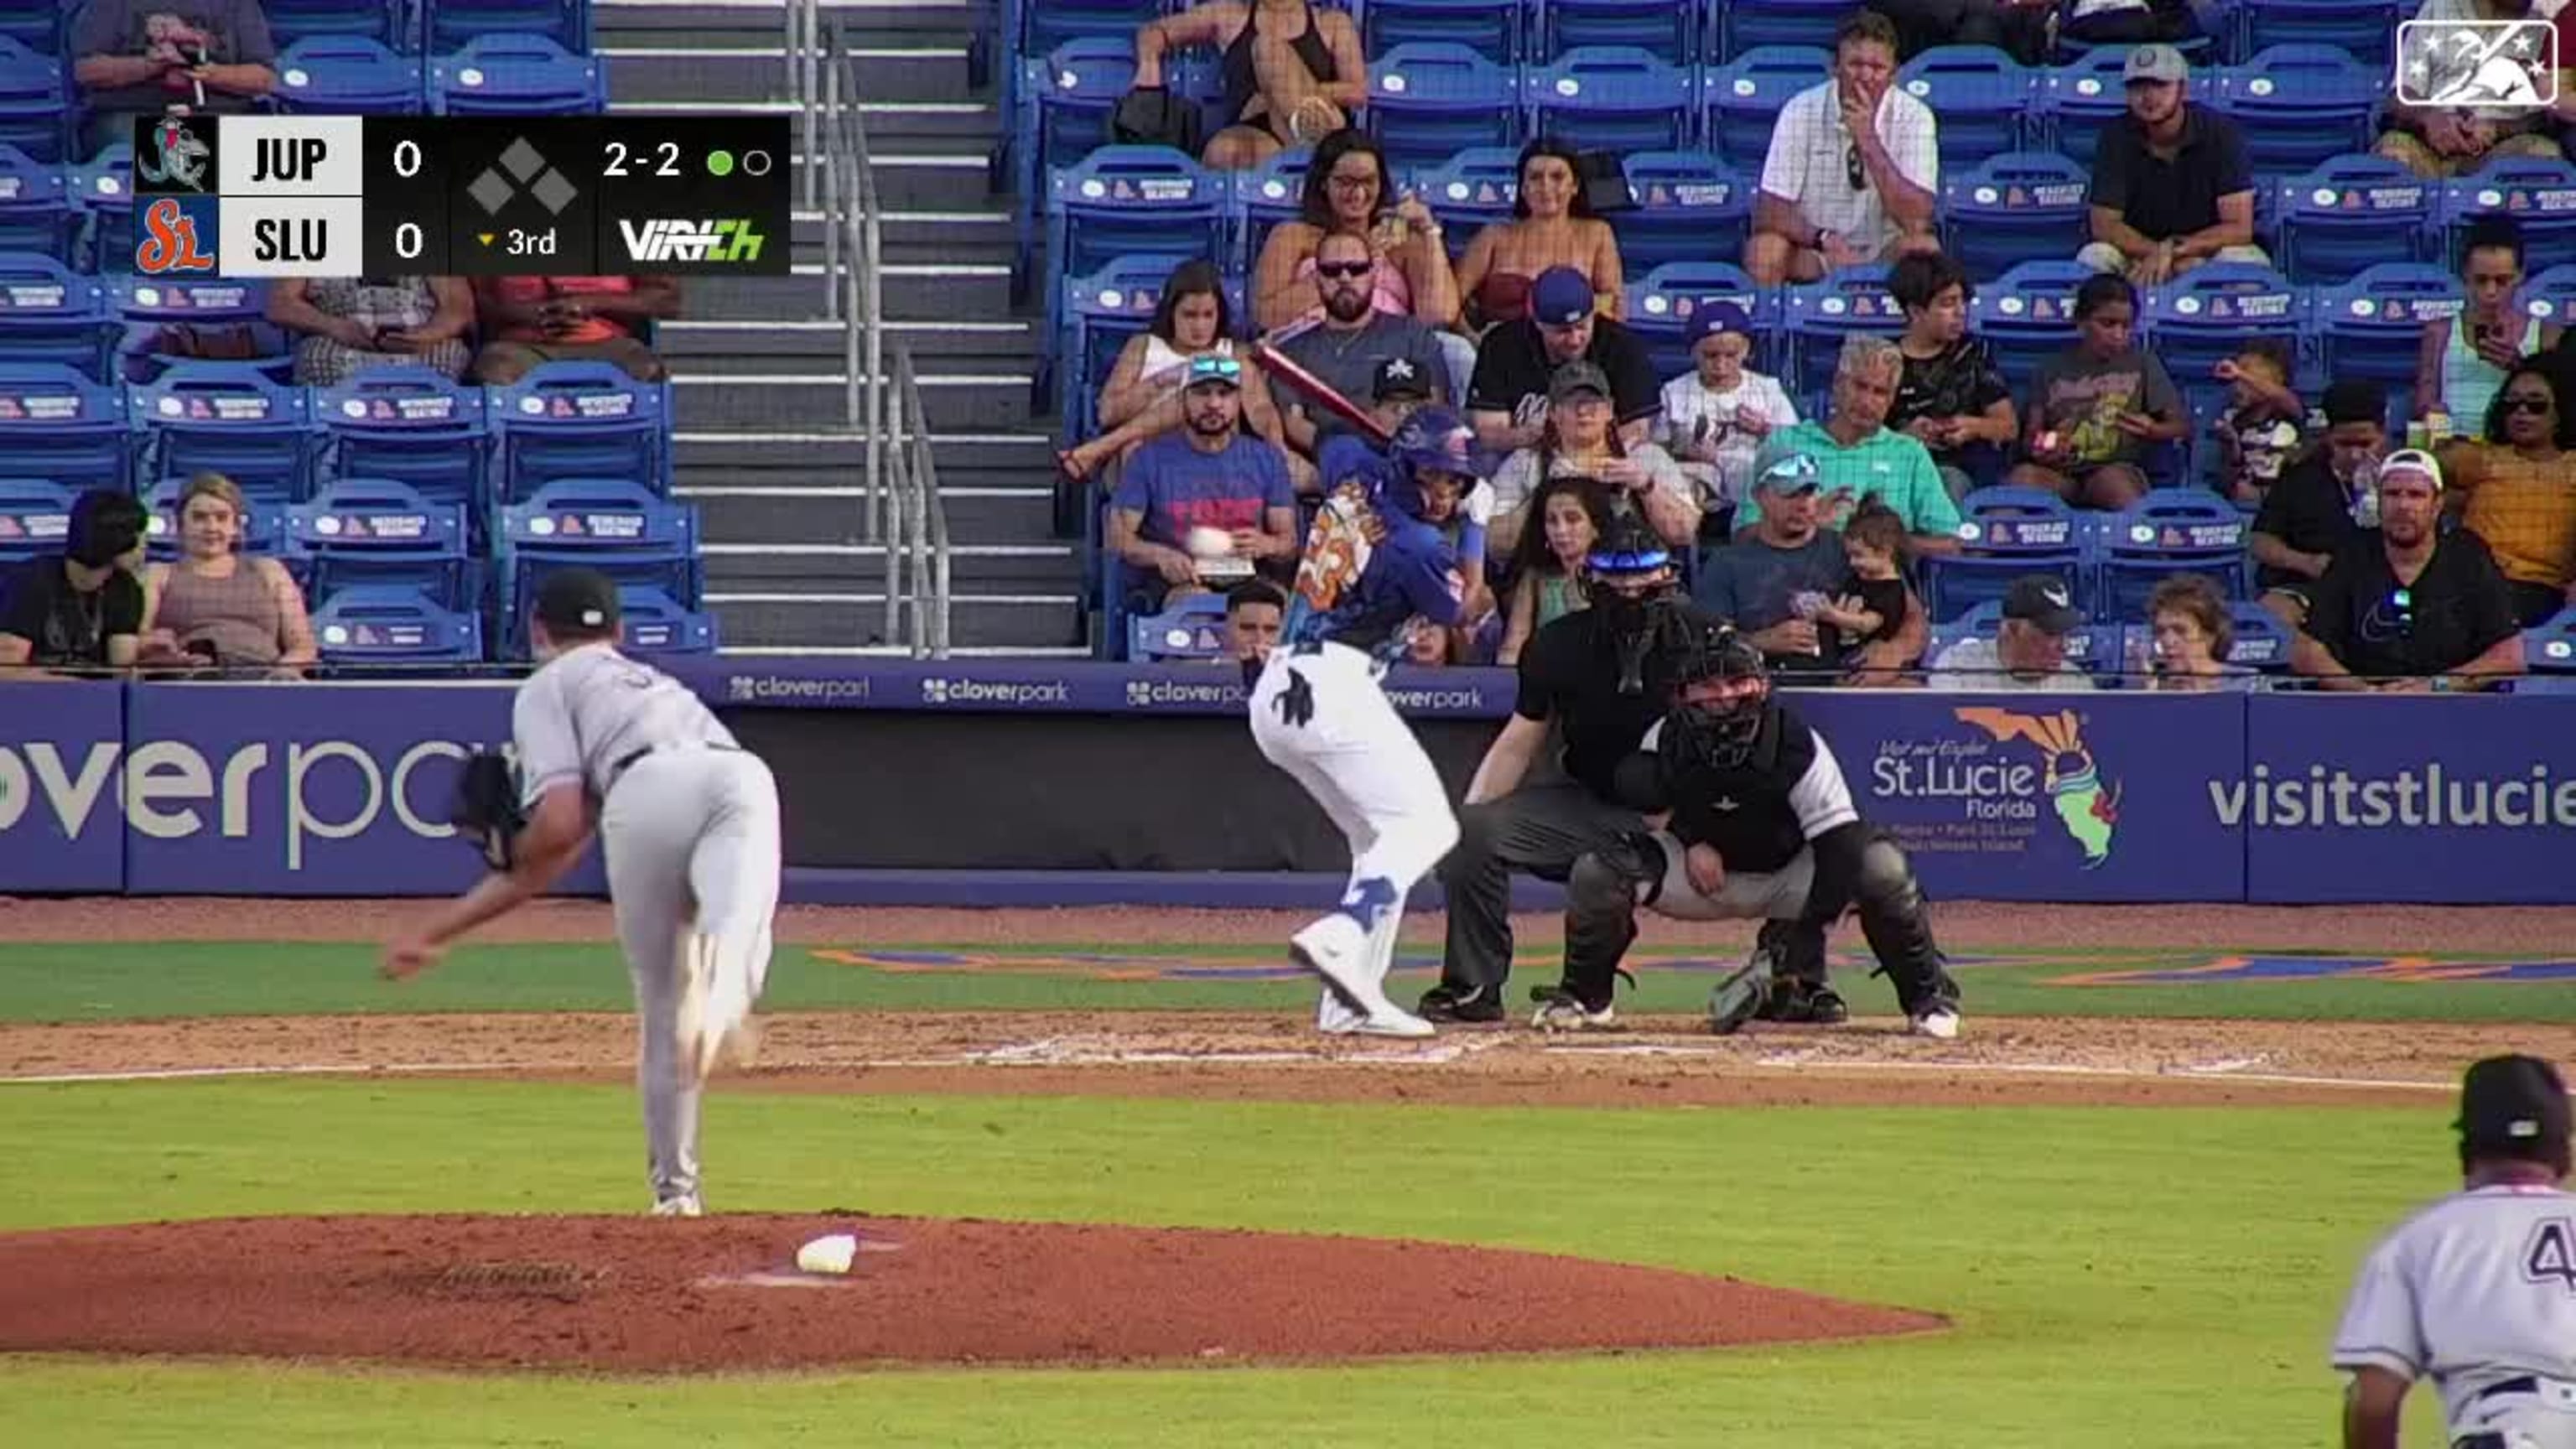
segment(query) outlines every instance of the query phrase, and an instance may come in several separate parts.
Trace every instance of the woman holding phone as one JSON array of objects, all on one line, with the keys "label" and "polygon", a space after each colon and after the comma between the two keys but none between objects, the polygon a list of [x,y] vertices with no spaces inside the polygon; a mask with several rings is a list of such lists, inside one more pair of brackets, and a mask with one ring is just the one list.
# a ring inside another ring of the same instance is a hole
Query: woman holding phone
[{"label": "woman holding phone", "polygon": [[461,376],[472,356],[464,339],[476,315],[471,290],[461,277],[284,278],[270,284],[267,318],[291,336],[295,355],[294,382],[301,386],[338,386],[362,369],[389,366],[426,366],[451,379]]}]

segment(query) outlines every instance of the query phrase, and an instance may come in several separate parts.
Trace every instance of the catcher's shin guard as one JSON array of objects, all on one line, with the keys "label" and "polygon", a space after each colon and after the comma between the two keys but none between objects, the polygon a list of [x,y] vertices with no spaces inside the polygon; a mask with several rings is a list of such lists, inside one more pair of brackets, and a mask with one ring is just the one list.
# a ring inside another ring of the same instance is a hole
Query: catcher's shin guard
[{"label": "catcher's shin guard", "polygon": [[1918,1016],[1943,1005],[1955,1009],[1960,993],[1947,972],[1931,927],[1928,904],[1904,850],[1883,837],[1870,839],[1862,854],[1853,892],[1862,928],[1883,973],[1888,975],[1908,1016]]},{"label": "catcher's shin guard", "polygon": [[1635,833],[1576,858],[1567,879],[1566,941],[1563,989],[1575,996],[1585,1008],[1596,1011],[1610,1003],[1621,962],[1637,933],[1636,916],[1641,896],[1659,883],[1666,868],[1662,849],[1651,837]]},{"label": "catcher's shin guard", "polygon": [[1774,980],[1793,980],[1820,986],[1828,980],[1825,924],[1820,922],[1773,920],[1764,922],[1757,937],[1757,949],[1769,953]]}]

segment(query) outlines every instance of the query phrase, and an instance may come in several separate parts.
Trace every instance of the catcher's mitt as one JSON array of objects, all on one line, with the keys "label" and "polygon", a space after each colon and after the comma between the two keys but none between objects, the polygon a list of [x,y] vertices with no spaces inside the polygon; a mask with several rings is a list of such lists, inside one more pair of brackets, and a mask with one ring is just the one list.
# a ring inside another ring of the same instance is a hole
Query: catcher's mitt
[{"label": "catcher's mitt", "polygon": [[493,871],[510,871],[515,858],[515,840],[526,824],[519,772],[507,757],[495,752],[479,751],[465,761],[460,771],[449,821],[461,837],[476,845]]}]

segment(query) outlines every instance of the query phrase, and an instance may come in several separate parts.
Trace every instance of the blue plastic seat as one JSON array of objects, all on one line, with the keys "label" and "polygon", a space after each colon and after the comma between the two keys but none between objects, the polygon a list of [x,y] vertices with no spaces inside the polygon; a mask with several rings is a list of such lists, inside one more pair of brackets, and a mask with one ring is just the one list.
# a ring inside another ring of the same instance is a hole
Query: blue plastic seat
[{"label": "blue plastic seat", "polygon": [[[1051,271],[1058,277],[1088,275],[1116,261],[1147,256],[1165,259],[1166,268],[1196,257],[1224,262],[1234,255],[1227,242],[1231,192],[1223,178],[1176,151],[1160,147],[1110,146],[1099,148],[1074,165],[1054,173],[1049,182],[1048,257]],[[1046,296],[1048,332],[1052,335],[1062,323],[1059,290],[1050,286]]]},{"label": "blue plastic seat", "polygon": [[314,40],[336,41],[358,39],[389,47],[410,46],[413,36],[406,0],[261,0],[273,44],[283,54]]},{"label": "blue plastic seat", "polygon": [[1641,48],[1677,65],[1687,66],[1701,59],[1709,25],[1708,5],[1698,0],[1535,0],[1539,11],[1540,56],[1560,56],[1577,48],[1607,46]]},{"label": "blue plastic seat", "polygon": [[2198,488],[2159,488],[2130,509],[2097,518],[2095,552],[2097,573],[2093,597],[2097,611],[2111,620],[2144,621],[2147,596],[2164,580],[2184,573],[2206,576],[2233,600],[2247,596],[2250,582],[2246,537],[2251,522],[2233,502],[2218,493]]},{"label": "blue plastic seat", "polygon": [[1877,263],[1836,270],[1818,282],[1786,288],[1782,315],[1790,353],[1789,378],[1783,381],[1793,398],[1803,400],[1830,389],[1843,339],[1855,333],[1875,333],[1892,338],[1904,330],[1903,312],[1887,289],[1888,267]]},{"label": "blue plastic seat", "polygon": [[2398,24],[2417,7],[2399,0],[2256,0],[2237,9],[2240,43],[2249,54],[2280,45],[2299,44],[2330,46],[2342,49],[2361,64],[2387,73],[2392,63]]},{"label": "blue plastic seat", "polygon": [[2564,327],[2576,318],[2576,265],[2561,265],[2542,270],[2526,278],[2519,291],[2520,302],[2527,315],[2546,324]]},{"label": "blue plastic seat", "polygon": [[1161,614],[1131,616],[1127,621],[1127,659],[1131,662],[1214,662],[1228,657],[1225,633],[1225,595],[1215,593],[1185,595],[1171,602]]},{"label": "blue plastic seat", "polygon": [[78,491],[44,479],[0,478],[0,571],[13,567],[30,559],[59,553],[67,533],[69,515]]},{"label": "blue plastic seat", "polygon": [[2563,610],[2538,625],[2523,630],[2526,667],[2537,673],[2576,675],[2576,607]]},{"label": "blue plastic seat", "polygon": [[250,364],[188,360],[168,368],[155,381],[130,387],[130,411],[143,437],[142,478],[181,481],[200,472],[217,472],[231,478],[255,505],[281,506],[306,500],[311,494],[318,437],[311,418],[309,394],[304,388],[280,385]]},{"label": "blue plastic seat", "polygon": [[[1280,224],[1301,218],[1303,191],[1313,153],[1310,149],[1278,152],[1257,167],[1233,174],[1233,226],[1240,241],[1238,264],[1229,270],[1251,276],[1270,231]],[[1399,188],[1399,179],[1391,176],[1382,179],[1382,194],[1391,201]]]},{"label": "blue plastic seat", "polygon": [[1722,60],[1740,59],[1750,50],[1765,47],[1809,47],[1830,50],[1836,30],[1853,9],[1837,0],[1720,0],[1712,6],[1716,38],[1715,58]]},{"label": "blue plastic seat", "polygon": [[498,36],[541,38],[569,53],[588,55],[592,47],[590,0],[420,0],[427,51],[434,55],[445,54],[483,39]]},{"label": "blue plastic seat", "polygon": [[1746,364],[1757,371],[1774,371],[1778,366],[1779,294],[1761,289],[1736,264],[1725,262],[1673,262],[1658,266],[1628,286],[1625,325],[1646,348],[1659,377],[1675,377],[1693,369],[1689,324],[1699,305],[1716,300],[1730,301],[1744,308],[1754,329],[1754,345]]},{"label": "blue plastic seat", "polygon": [[1944,249],[1973,277],[1993,277],[2023,263],[2070,259],[2088,240],[2090,174],[2061,154],[2017,150],[1959,170],[1944,162],[1940,210]]},{"label": "blue plastic seat", "polygon": [[290,113],[384,115],[420,113],[425,105],[425,67],[419,58],[398,54],[376,38],[360,35],[323,35],[301,40],[281,54],[277,62],[278,82],[272,96],[280,109]]},{"label": "blue plastic seat", "polygon": [[253,279],[141,277],[114,277],[111,303],[120,335],[114,343],[116,375],[129,382],[151,382],[172,366],[198,359],[165,348],[165,329],[176,326],[242,332],[258,350],[256,355],[240,360],[282,386],[292,382],[293,356],[283,331],[265,320],[266,283]]},{"label": "blue plastic seat", "polygon": [[2357,63],[2348,53],[2328,45],[2276,45],[2256,52],[2245,64],[2221,69],[2209,105],[2238,122],[2251,168],[2259,174],[2305,172],[2339,156],[2367,150],[2372,143],[2374,118],[2390,87],[2387,71]]},{"label": "blue plastic seat", "polygon": [[2073,305],[2076,291],[2094,272],[2078,262],[2062,260],[2024,262],[1977,290],[1970,307],[1970,329],[1984,344],[2018,400],[2025,396],[2040,364],[2063,351],[2078,339]]},{"label": "blue plastic seat", "polygon": [[695,507],[660,498],[641,486],[613,479],[567,478],[549,483],[527,501],[501,510],[499,534],[501,641],[508,657],[522,657],[527,647],[525,611],[540,580],[555,568],[579,566],[597,569],[619,584],[658,588],[690,610],[704,607],[698,517]]},{"label": "blue plastic seat", "polygon": [[14,41],[36,54],[58,56],[64,52],[68,22],[80,7],[65,0],[0,0],[0,37]]},{"label": "blue plastic seat", "polygon": [[313,612],[313,625],[321,660],[332,665],[415,667],[479,663],[486,657],[479,615],[441,609],[415,589],[401,586],[344,587]]},{"label": "blue plastic seat", "polygon": [[108,352],[112,334],[107,289],[97,277],[75,274],[54,256],[23,253],[0,253],[0,362],[61,364],[101,382],[108,380]]},{"label": "blue plastic seat", "polygon": [[1628,152],[1678,150],[1695,141],[1692,73],[1635,46],[1592,46],[1566,51],[1551,63],[1525,69],[1523,91],[1537,133],[1562,139],[1582,149]]},{"label": "blue plastic seat", "polygon": [[1410,185],[1442,225],[1454,259],[1462,256],[1477,229],[1512,218],[1518,190],[1518,148],[1509,146],[1469,147],[1410,173]]},{"label": "blue plastic seat", "polygon": [[118,274],[132,269],[135,256],[134,219],[135,198],[132,189],[132,152],[129,144],[118,143],[102,149],[90,162],[66,170],[68,191],[81,216],[80,239],[74,251],[87,270]]},{"label": "blue plastic seat", "polygon": [[1379,140],[1390,167],[1400,171],[1435,165],[1465,148],[1485,146],[1518,146],[1526,134],[1517,74],[1462,44],[1433,42],[1400,45],[1372,61],[1369,100],[1362,114],[1365,127]]},{"label": "blue plastic seat", "polygon": [[514,385],[491,389],[487,399],[497,440],[493,477],[501,503],[527,501],[548,483],[567,478],[615,478],[657,493],[667,487],[671,425],[670,383],[642,383],[611,363],[576,361],[546,363],[528,372]]},{"label": "blue plastic seat", "polygon": [[1669,263],[1737,258],[1742,254],[1752,209],[1754,186],[1750,180],[1711,153],[1700,151],[1647,151],[1626,156],[1623,166],[1634,207],[1607,217],[1619,242],[1623,266],[1630,274],[1640,274]]},{"label": "blue plastic seat", "polygon": [[2130,47],[2106,46],[2092,49],[2046,71],[2039,80],[2037,114],[2047,138],[2046,148],[2067,157],[2089,176],[2103,132],[2128,110],[2123,73]]},{"label": "blue plastic seat", "polygon": [[2038,74],[1999,49],[1977,45],[1942,45],[1925,50],[1901,67],[1895,83],[1936,113],[1940,168],[1944,173],[1978,164],[1990,157],[2021,150],[2036,140],[2032,111],[2039,91]]},{"label": "blue plastic seat", "polygon": [[9,471],[17,476],[50,479],[77,489],[101,487],[133,492],[133,455],[125,389],[103,384],[58,364],[0,364],[0,455],[9,459]]},{"label": "blue plastic seat", "polygon": [[1702,84],[1705,119],[1703,129],[1709,148],[1730,164],[1757,178],[1765,162],[1779,114],[1792,97],[1828,79],[1833,55],[1817,46],[1769,45],[1734,52],[1733,61],[1704,70]]},{"label": "blue plastic seat", "polygon": [[2494,160],[2475,174],[2445,184],[2441,204],[2441,225],[2449,240],[2447,262],[2456,269],[2470,224],[2485,216],[2504,216],[2516,222],[2522,237],[2528,271],[2576,262],[2576,165],[2562,160],[2506,157]]},{"label": "blue plastic seat", "polygon": [[2236,263],[2211,263],[2145,293],[2142,310],[2147,346],[2164,361],[2179,387],[2205,385],[2217,362],[2235,355],[2250,338],[2261,333],[2296,338],[2307,322],[2304,294],[2279,273],[2267,267]]},{"label": "blue plastic seat", "polygon": [[1169,11],[1163,0],[1008,0],[1002,33],[1008,39],[1009,53],[1018,56],[1044,56],[1067,42],[1082,39],[1114,39],[1131,44],[1138,29]]},{"label": "blue plastic seat", "polygon": [[2090,538],[2085,520],[2054,492],[2017,486],[1997,486],[1974,490],[1961,502],[1960,552],[1926,556],[1921,561],[1925,606],[1935,626],[1959,621],[1979,604],[1998,605],[2015,579],[2035,573],[2061,578],[2080,605],[2089,600],[2092,581]]},{"label": "blue plastic seat", "polygon": [[406,486],[432,505],[454,505],[466,511],[469,547],[482,548],[489,536],[486,470],[492,445],[485,390],[456,383],[428,368],[394,367],[364,370],[341,386],[313,391],[314,416],[323,433],[323,464],[327,478],[381,480]]},{"label": "blue plastic seat", "polygon": [[343,478],[285,512],[287,538],[309,561],[309,590],[319,600],[350,586],[393,585],[413,587],[442,608],[461,612],[480,604],[464,509],[461,504],[432,502],[413,489],[386,479]]},{"label": "blue plastic seat", "polygon": [[2322,369],[2328,376],[2380,382],[2393,388],[2411,388],[2416,376],[2419,344],[2427,322],[2456,314],[2465,300],[2460,278],[2440,267],[2423,263],[2389,262],[2371,266],[2343,284],[2319,289],[2312,308],[2313,328],[2318,338]]},{"label": "blue plastic seat", "polygon": [[1358,13],[1364,54],[1379,56],[1402,44],[1445,43],[1465,45],[1501,65],[1515,65],[1532,54],[1531,37],[1538,0],[1368,0]]},{"label": "blue plastic seat", "polygon": [[2438,183],[2422,180],[2396,161],[2374,155],[2336,157],[2304,175],[2276,179],[2269,188],[2278,243],[2273,252],[2284,274],[2303,287],[2346,283],[2365,268],[2383,262],[2430,261],[2434,252],[2432,227],[2442,192]]},{"label": "blue plastic seat", "polygon": [[66,159],[74,99],[66,83],[68,68],[56,54],[34,50],[18,39],[0,33],[0,144],[13,146],[35,161],[58,163]]},{"label": "blue plastic seat", "polygon": [[606,108],[607,88],[601,61],[571,53],[541,33],[485,35],[430,62],[425,90],[432,115],[584,115],[598,113]]},{"label": "blue plastic seat", "polygon": [[1046,54],[1021,61],[1015,113],[1011,117],[1010,151],[1014,158],[1015,190],[1022,202],[1019,267],[1025,273],[1039,242],[1036,210],[1047,195],[1044,182],[1058,170],[1076,165],[1108,137],[1110,118],[1120,99],[1132,88],[1134,72],[1133,39],[1131,35],[1073,37]]},{"label": "blue plastic seat", "polygon": [[0,144],[0,252],[38,254],[67,262],[74,260],[81,216],[60,166],[37,161],[13,147]]},{"label": "blue plastic seat", "polygon": [[1065,320],[1064,336],[1056,343],[1063,388],[1058,410],[1066,423],[1065,442],[1069,445],[1094,437],[1099,430],[1096,414],[1098,395],[1127,340],[1148,330],[1172,268],[1163,258],[1124,258],[1086,277],[1067,279],[1061,286],[1060,310]]},{"label": "blue plastic seat", "polygon": [[630,653],[652,655],[709,655],[718,651],[719,627],[712,613],[687,608],[663,589],[647,585],[619,585],[622,647]]}]

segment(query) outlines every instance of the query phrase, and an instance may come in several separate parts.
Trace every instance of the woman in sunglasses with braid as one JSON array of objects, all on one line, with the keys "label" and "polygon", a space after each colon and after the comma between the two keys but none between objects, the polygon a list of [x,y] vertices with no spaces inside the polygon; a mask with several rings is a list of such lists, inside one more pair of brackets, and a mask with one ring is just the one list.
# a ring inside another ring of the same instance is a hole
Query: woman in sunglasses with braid
[{"label": "woman in sunglasses with braid", "polygon": [[2576,582],[2576,420],[2564,406],[2544,366],[2526,359],[2509,369],[2487,410],[2483,442],[2458,441],[2442,449],[2441,459],[2460,523],[2485,541],[2505,579],[2517,618],[2526,628],[2543,622],[2576,600],[2570,589]]}]

